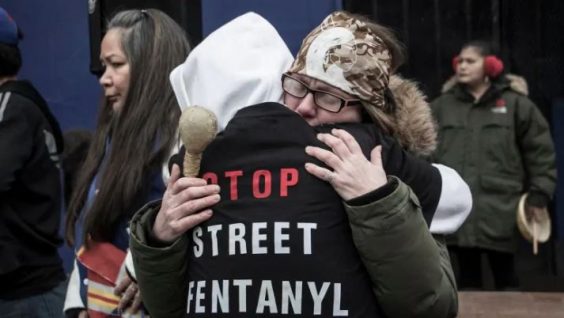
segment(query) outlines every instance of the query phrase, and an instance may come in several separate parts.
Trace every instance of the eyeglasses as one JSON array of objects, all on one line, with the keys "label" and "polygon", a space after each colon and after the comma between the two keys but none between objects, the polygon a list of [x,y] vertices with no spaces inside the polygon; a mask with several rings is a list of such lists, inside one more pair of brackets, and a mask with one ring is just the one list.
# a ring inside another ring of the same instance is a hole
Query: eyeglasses
[{"label": "eyeglasses", "polygon": [[282,74],[282,85],[284,92],[285,92],[297,98],[303,98],[307,96],[307,94],[312,93],[314,98],[314,103],[319,107],[329,112],[336,113],[340,112],[344,107],[348,106],[361,105],[361,100],[347,100],[332,93],[313,89],[306,84],[288,74]]}]

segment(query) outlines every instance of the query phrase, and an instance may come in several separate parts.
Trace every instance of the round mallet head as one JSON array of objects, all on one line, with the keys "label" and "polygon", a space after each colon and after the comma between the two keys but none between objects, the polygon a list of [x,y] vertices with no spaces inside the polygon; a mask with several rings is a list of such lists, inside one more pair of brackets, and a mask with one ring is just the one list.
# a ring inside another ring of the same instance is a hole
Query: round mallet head
[{"label": "round mallet head", "polygon": [[519,230],[521,234],[525,239],[533,244],[534,250],[537,243],[542,243],[546,242],[550,238],[551,232],[551,222],[550,217],[547,210],[545,208],[540,216],[540,220],[528,220],[526,216],[525,209],[525,204],[527,193],[521,196],[518,204],[517,215],[517,225]]},{"label": "round mallet head", "polygon": [[182,141],[186,149],[183,171],[185,177],[194,177],[198,175],[200,166],[201,157],[203,152],[208,145],[214,138],[217,132],[217,120],[215,114],[207,109],[199,106],[190,106],[183,111],[179,121],[179,130]]}]

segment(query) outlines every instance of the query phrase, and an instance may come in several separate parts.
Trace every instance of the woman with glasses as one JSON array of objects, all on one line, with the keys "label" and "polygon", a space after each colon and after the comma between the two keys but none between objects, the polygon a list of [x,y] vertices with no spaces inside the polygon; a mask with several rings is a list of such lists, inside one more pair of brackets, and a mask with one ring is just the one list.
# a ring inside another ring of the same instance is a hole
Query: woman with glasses
[{"label": "woman with glasses", "polygon": [[[325,123],[346,122],[359,122],[363,120],[357,108],[344,108],[348,106],[361,106],[362,102],[354,97],[340,91],[323,82],[318,81],[313,78],[307,76],[296,74],[287,73],[282,76],[282,86],[285,93],[285,100],[286,104],[301,115],[310,125],[314,126]],[[313,104],[301,104],[301,101],[311,94]],[[320,108],[323,111],[317,111],[316,108]]]},{"label": "woman with glasses", "polygon": [[[250,34],[237,32],[237,49],[227,51],[224,46],[233,42],[233,34],[226,35],[223,28],[211,34],[188,58],[183,71],[186,76],[179,80],[173,71],[173,87],[176,77],[181,87],[175,91],[181,105],[201,105],[213,108],[218,116],[221,133],[205,152],[201,169],[202,178],[179,178],[179,170],[175,165],[172,179],[162,201],[146,207],[133,219],[131,241],[139,282],[151,315],[229,316],[277,313],[297,316],[402,317],[432,316],[445,317],[456,313],[456,297],[447,256],[440,251],[430,234],[416,198],[395,176],[387,180],[380,159],[380,146],[373,150],[375,141],[386,143],[389,154],[391,141],[381,136],[376,125],[364,123],[359,98],[348,95],[330,85],[291,72],[282,77],[288,108],[275,102],[281,98],[280,70],[273,66],[275,52],[267,51],[261,55],[244,45]],[[370,272],[378,305],[370,291],[368,276],[363,276],[364,269],[354,247],[354,242]],[[263,36],[259,21],[253,21],[252,38],[272,39],[278,34]],[[390,171],[399,171],[407,157],[387,158]],[[304,154],[304,147],[307,153],[321,158],[331,170],[307,162],[319,162]],[[350,235],[349,223],[344,217],[343,204],[347,211],[355,242]],[[322,142],[329,144],[339,158],[335,160]],[[319,121],[314,106],[326,111]],[[329,183],[335,190],[311,176],[308,171]],[[420,182],[435,194],[435,184]],[[315,285],[320,275],[329,278],[323,284]],[[280,62],[282,71],[290,66],[287,59]],[[286,277],[302,277],[310,282],[294,281]],[[222,63],[228,58],[217,52],[230,52],[229,63]],[[245,298],[233,290],[242,289],[245,285]],[[430,166],[410,166],[428,172]],[[429,179],[441,182],[437,171]],[[341,173],[346,173],[355,180],[348,182]],[[246,171],[245,167],[262,167],[256,171]],[[435,209],[431,199],[427,210]],[[265,280],[249,279],[267,275]],[[291,294],[294,300],[289,303],[286,297]],[[311,308],[311,297],[318,300]],[[371,161],[364,156],[372,151]],[[295,98],[296,103],[288,102],[289,97]],[[238,112],[232,119],[226,115]],[[240,276],[250,278],[242,283]],[[314,104],[300,105],[305,100]],[[311,209],[319,212],[314,218]],[[239,70],[247,64],[244,74]],[[259,41],[264,51],[265,42]],[[316,125],[342,123],[338,125]]]},{"label": "woman with glasses", "polygon": [[[293,64],[282,77],[283,99],[285,104],[313,126],[338,123],[361,123],[380,130],[395,140],[391,144],[398,143],[412,155],[427,158],[435,150],[437,136],[429,105],[415,84],[392,74],[404,63],[405,54],[402,45],[391,30],[360,16],[344,12],[335,12],[305,38]],[[448,234],[454,232],[462,223],[470,211],[471,199],[467,185],[459,192],[453,191],[461,177],[455,171],[442,165],[434,165],[443,180],[442,194],[439,203],[433,190],[440,186],[441,180],[436,180],[433,173],[421,166],[414,169],[413,162],[401,166],[387,163],[405,160],[400,156],[390,156],[384,163],[387,172],[397,176],[414,190],[421,204],[424,215],[432,214],[431,232],[435,234]],[[324,180],[330,178],[332,186],[341,188],[346,184],[354,184],[355,177],[333,165],[329,162],[340,163],[342,158],[314,147],[309,149],[311,155],[322,161],[332,169],[321,169],[315,165],[306,166],[309,172]],[[322,135],[332,148],[345,143],[344,137]],[[446,193],[449,187],[453,193]]]},{"label": "woman with glasses", "polygon": [[[404,61],[402,45],[395,37],[392,31],[365,18],[344,12],[336,12],[329,16],[305,38],[293,64],[282,78],[285,104],[300,115],[311,125],[319,125],[337,123],[373,123],[383,131],[398,141],[404,148],[417,155],[428,156],[434,151],[436,144],[436,133],[430,109],[424,97],[414,84],[393,74]],[[387,296],[412,297],[425,289],[417,290],[417,285],[402,291],[399,284],[385,291],[379,288],[386,275],[383,264],[385,259],[373,246],[381,246],[383,229],[376,223],[367,221],[355,226],[352,218],[351,226],[356,245],[374,284],[377,299],[386,304],[385,311],[392,316],[446,316],[456,314],[446,308],[456,305],[456,290],[449,261],[442,264],[444,285],[438,284],[426,291],[438,299],[437,307],[427,306],[421,298],[420,312],[406,310],[402,301],[386,303]],[[306,164],[306,170],[317,177],[330,183],[344,200],[363,198],[362,204],[370,205],[369,193],[365,189],[375,189],[374,184],[368,185],[371,179],[367,177],[376,173],[372,160],[365,159],[354,138],[341,131],[332,130],[330,134],[321,134],[318,138],[330,147],[331,151],[318,147],[307,147],[306,152],[323,163],[325,167],[312,163]],[[435,209],[428,204],[429,196],[424,196],[437,184],[417,181],[409,178],[413,171],[394,171],[405,175],[399,178],[408,183],[418,196],[424,213]],[[447,231],[449,221],[431,228],[431,232],[445,234],[459,227],[469,211],[465,208],[464,216],[456,226]],[[454,194],[448,197],[453,205],[471,202],[471,198]],[[456,209],[438,209],[435,216],[447,220],[447,215]],[[396,273],[411,273],[410,264],[399,266],[397,262]],[[443,238],[439,237],[441,253],[446,254]],[[417,273],[406,280],[417,281]],[[400,242],[397,249],[408,251]],[[366,214],[375,213],[369,209],[363,209]],[[404,238],[409,242],[410,234],[406,233]],[[448,181],[443,180],[443,187],[447,187]],[[379,154],[373,151],[370,159]],[[449,168],[438,166],[443,172]],[[386,168],[388,174],[394,169]],[[421,250],[425,243],[419,242]],[[403,257],[409,258],[409,251]]]}]

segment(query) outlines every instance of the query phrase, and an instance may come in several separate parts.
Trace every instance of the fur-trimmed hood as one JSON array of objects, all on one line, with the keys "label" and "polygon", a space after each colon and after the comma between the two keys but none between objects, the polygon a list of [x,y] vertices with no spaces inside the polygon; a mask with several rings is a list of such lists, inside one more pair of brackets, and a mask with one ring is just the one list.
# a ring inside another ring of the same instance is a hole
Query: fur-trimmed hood
[{"label": "fur-trimmed hood", "polygon": [[[508,83],[509,88],[514,91],[518,93],[523,95],[528,96],[529,92],[527,82],[524,77],[513,74],[506,74],[502,80]],[[444,93],[450,90],[457,85],[456,75],[452,75],[442,86],[441,92]]]},{"label": "fur-trimmed hood", "polygon": [[396,119],[395,136],[403,147],[414,154],[420,156],[428,156],[435,150],[437,142],[437,131],[436,124],[433,118],[430,107],[424,94],[420,91],[415,82],[393,75],[390,79],[389,86],[397,106],[396,111]]}]

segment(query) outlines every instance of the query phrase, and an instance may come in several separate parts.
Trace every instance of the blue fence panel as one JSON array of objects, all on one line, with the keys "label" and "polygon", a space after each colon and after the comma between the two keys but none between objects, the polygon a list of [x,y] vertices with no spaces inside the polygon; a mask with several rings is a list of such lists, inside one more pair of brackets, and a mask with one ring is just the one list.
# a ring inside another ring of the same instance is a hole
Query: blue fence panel
[{"label": "blue fence panel", "polygon": [[18,78],[31,80],[49,104],[56,117],[59,121],[63,130],[74,128],[94,128],[97,108],[101,93],[96,77],[89,72],[90,52],[88,26],[88,1],[51,0],[47,1],[29,0],[0,0],[0,5],[10,13],[24,33],[24,40],[19,44],[22,52],[23,65]]},{"label": "blue fence panel", "polygon": [[247,0],[243,1],[223,0],[206,0],[202,2],[202,19],[204,36],[212,32],[219,27],[230,20],[240,15],[249,11],[253,11],[261,15],[273,24],[287,44],[294,56],[301,45],[301,40],[331,12],[337,10],[342,9],[342,1],[338,0],[286,0],[282,1],[278,0]]}]

